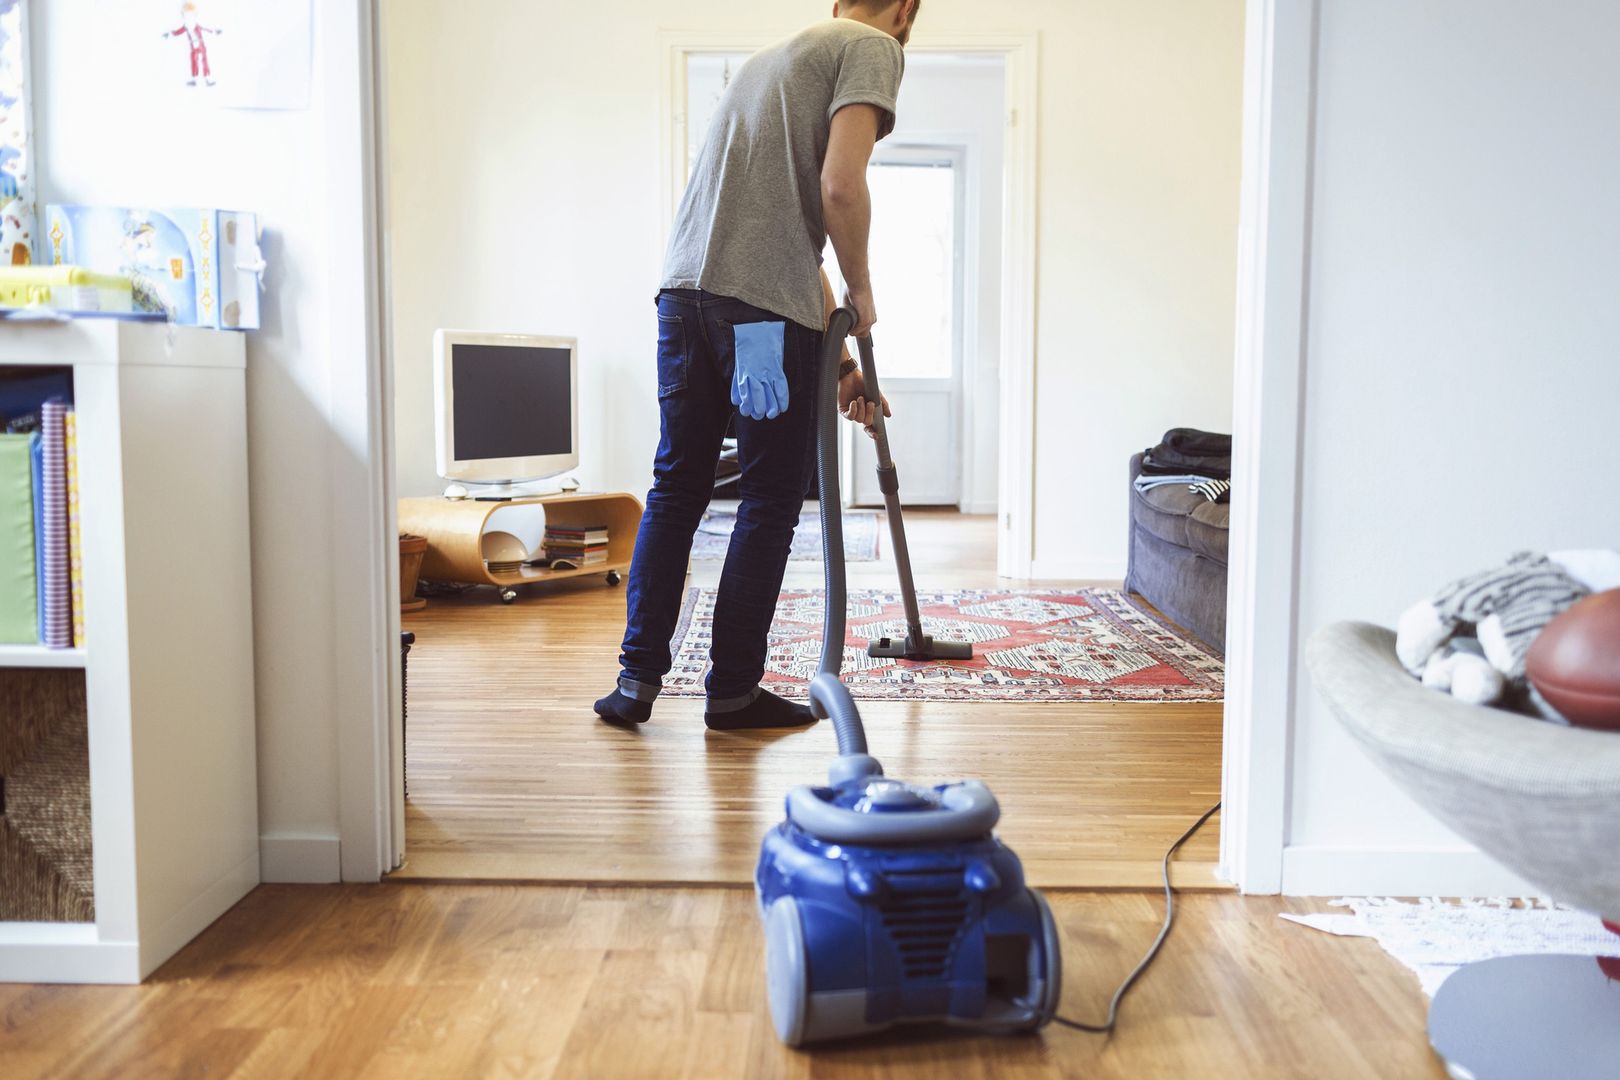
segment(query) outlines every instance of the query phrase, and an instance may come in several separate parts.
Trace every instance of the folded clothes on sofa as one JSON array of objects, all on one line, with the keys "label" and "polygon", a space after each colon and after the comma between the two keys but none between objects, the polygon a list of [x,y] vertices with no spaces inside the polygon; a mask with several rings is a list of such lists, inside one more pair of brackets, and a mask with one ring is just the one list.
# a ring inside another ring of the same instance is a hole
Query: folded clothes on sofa
[{"label": "folded clothes on sofa", "polygon": [[1185,486],[1194,493],[1202,496],[1211,503],[1228,503],[1232,484],[1228,479],[1192,474],[1156,475],[1142,474],[1132,482],[1137,492],[1145,492],[1156,488],[1174,485]]},{"label": "folded clothes on sofa", "polygon": [[1162,448],[1179,454],[1230,458],[1232,451],[1232,436],[1225,434],[1211,433],[1189,428],[1176,428],[1166,433],[1161,443]]},{"label": "folded clothes on sofa", "polygon": [[1146,451],[1141,466],[1143,475],[1194,475],[1219,479],[1229,479],[1231,471],[1231,436],[1206,432],[1188,428],[1178,428],[1167,432],[1160,444]]},{"label": "folded clothes on sofa", "polygon": [[1154,475],[1143,474],[1135,479],[1134,484],[1137,491],[1146,491],[1158,487],[1170,485],[1185,485],[1190,487],[1216,479],[1207,475],[1191,474],[1176,474]]}]

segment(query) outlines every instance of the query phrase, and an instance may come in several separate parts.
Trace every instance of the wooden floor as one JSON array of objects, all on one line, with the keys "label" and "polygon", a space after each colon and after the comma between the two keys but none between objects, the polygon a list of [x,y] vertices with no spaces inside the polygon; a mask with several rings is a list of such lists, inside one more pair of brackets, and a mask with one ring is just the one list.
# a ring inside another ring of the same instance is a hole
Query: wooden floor
[{"label": "wooden floor", "polygon": [[[523,1077],[595,1080],[824,1078],[1080,1080],[1208,1077],[1437,1080],[1445,1075],[1425,1046],[1424,1003],[1416,981],[1369,941],[1337,938],[1279,921],[1279,910],[1312,910],[1313,903],[1198,893],[1184,898],[1182,917],[1161,958],[1128,999],[1112,1040],[1051,1027],[1034,1037],[994,1038],[932,1031],[800,1053],[775,1042],[764,1001],[762,941],[748,890],[384,885],[364,887],[260,887],[141,987],[0,986],[0,1072],[7,1080],[172,1077]],[[1155,934],[1162,901],[1148,894],[1103,893],[1052,897],[1064,940],[1064,1014],[1096,1020],[1115,984]]]},{"label": "wooden floor", "polygon": [[[738,883],[750,881],[761,835],[780,818],[783,794],[794,785],[819,781],[836,749],[826,726],[783,735],[715,734],[703,728],[701,699],[663,698],[648,725],[631,732],[603,724],[591,714],[591,702],[614,685],[624,618],[624,591],[593,582],[535,589],[503,607],[490,589],[433,604],[404,622],[418,637],[409,659],[407,858],[399,880],[495,880],[656,883]],[[873,749],[891,775],[931,783],[974,776],[988,783],[1004,807],[1001,835],[1022,857],[1031,883],[1048,887],[1152,887],[1166,846],[1220,796],[1221,704],[1046,703],[1037,705],[875,702],[861,706]],[[907,515],[918,582],[932,588],[994,587],[994,520],[935,512]],[[1212,887],[1219,819],[1185,849],[1175,874],[1183,887]],[[850,584],[893,585],[893,563],[849,564]],[[788,584],[820,585],[820,564],[790,563]],[[692,583],[712,584],[718,564],[698,563]]]}]

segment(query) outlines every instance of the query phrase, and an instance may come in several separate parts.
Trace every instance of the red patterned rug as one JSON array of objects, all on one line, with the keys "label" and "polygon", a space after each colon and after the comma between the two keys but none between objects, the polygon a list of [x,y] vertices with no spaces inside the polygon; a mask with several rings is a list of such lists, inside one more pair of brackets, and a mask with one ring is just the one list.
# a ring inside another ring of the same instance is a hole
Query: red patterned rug
[{"label": "red patterned rug", "polygon": [[[868,657],[865,646],[870,638],[905,636],[903,609],[899,591],[853,590],[849,596],[843,679],[860,699],[1167,702],[1222,701],[1225,670],[1220,656],[1137,609],[1119,590],[974,590],[922,592],[918,598],[926,631],[942,639],[973,642],[975,655],[971,661],[921,663]],[[802,700],[820,659],[822,590],[784,590],[773,622],[764,686],[781,696]],[[674,667],[664,681],[664,694],[701,697],[708,664],[715,590],[691,588],[672,645]]]}]

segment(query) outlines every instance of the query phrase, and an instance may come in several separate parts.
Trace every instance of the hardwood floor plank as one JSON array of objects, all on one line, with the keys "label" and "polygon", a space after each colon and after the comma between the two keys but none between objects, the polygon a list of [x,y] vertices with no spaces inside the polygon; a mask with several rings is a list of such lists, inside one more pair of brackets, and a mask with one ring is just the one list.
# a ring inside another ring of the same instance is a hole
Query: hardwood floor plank
[{"label": "hardwood floor plank", "polygon": [[[764,994],[763,944],[752,896],[747,890],[387,885],[259,888],[141,987],[0,987],[0,1071],[7,1077],[220,1076],[670,1078],[929,1080],[942,1075],[1039,1080],[1182,1077],[1441,1078],[1444,1074],[1426,1047],[1423,998],[1416,981],[1370,941],[1337,938],[1280,921],[1279,911],[1323,910],[1322,903],[1210,893],[1182,896],[1180,919],[1160,958],[1127,1000],[1111,1040],[1052,1027],[1034,1037],[994,1037],[942,1030],[909,1031],[800,1053],[780,1046],[771,1032]],[[1157,932],[1162,908],[1151,893],[1058,893],[1051,898],[1066,956],[1063,1014],[1098,1021],[1113,988]]]},{"label": "hardwood floor plank", "polygon": [[[397,878],[703,884],[749,882],[762,835],[780,819],[783,794],[794,785],[818,782],[836,751],[826,726],[785,734],[716,734],[704,729],[699,699],[661,699],[649,724],[630,732],[599,723],[589,704],[614,684],[624,616],[624,590],[565,584],[531,593],[506,608],[489,591],[434,603],[405,622],[419,637],[409,659],[407,861]],[[1138,888],[1156,885],[1164,847],[1220,796],[1221,704],[884,702],[862,705],[872,743],[890,775],[931,783],[974,776],[987,782],[1003,805],[1002,837],[1020,854],[1031,882],[1047,887]],[[935,511],[907,515],[919,581],[942,587],[994,587],[994,521]],[[1187,887],[1214,887],[1219,832],[1212,826],[1185,848],[1177,878]],[[884,562],[849,565],[851,584],[893,584],[893,565]],[[787,584],[819,585],[819,563],[791,563]],[[696,563],[693,583],[712,584],[719,567]]]}]

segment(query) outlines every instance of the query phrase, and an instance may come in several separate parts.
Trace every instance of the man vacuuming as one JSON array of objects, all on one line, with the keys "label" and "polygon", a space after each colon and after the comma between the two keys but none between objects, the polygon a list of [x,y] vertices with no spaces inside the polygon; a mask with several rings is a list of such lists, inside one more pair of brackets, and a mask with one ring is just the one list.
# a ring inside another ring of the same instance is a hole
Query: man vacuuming
[{"label": "man vacuuming", "polygon": [[[833,293],[819,264],[829,237],[847,286],[845,304],[858,314],[854,337],[869,333],[877,318],[866,253],[872,210],[865,175],[875,143],[892,132],[907,43],[921,0],[851,0],[833,5],[833,18],[756,54],[736,74],[721,101],[675,221],[658,298],[657,386],[662,432],[630,574],[619,684],[594,710],[609,722],[645,723],[671,664],[670,644],[682,602],[692,540],[711,496],[722,440],[734,414],[742,499],[715,601],[705,723],[716,730],[779,728],[812,724],[811,711],[762,689],[768,634],[812,468],[816,423],[816,370]],[[876,419],[858,367],[846,357],[839,384],[839,410],[851,421],[869,426]]]}]

